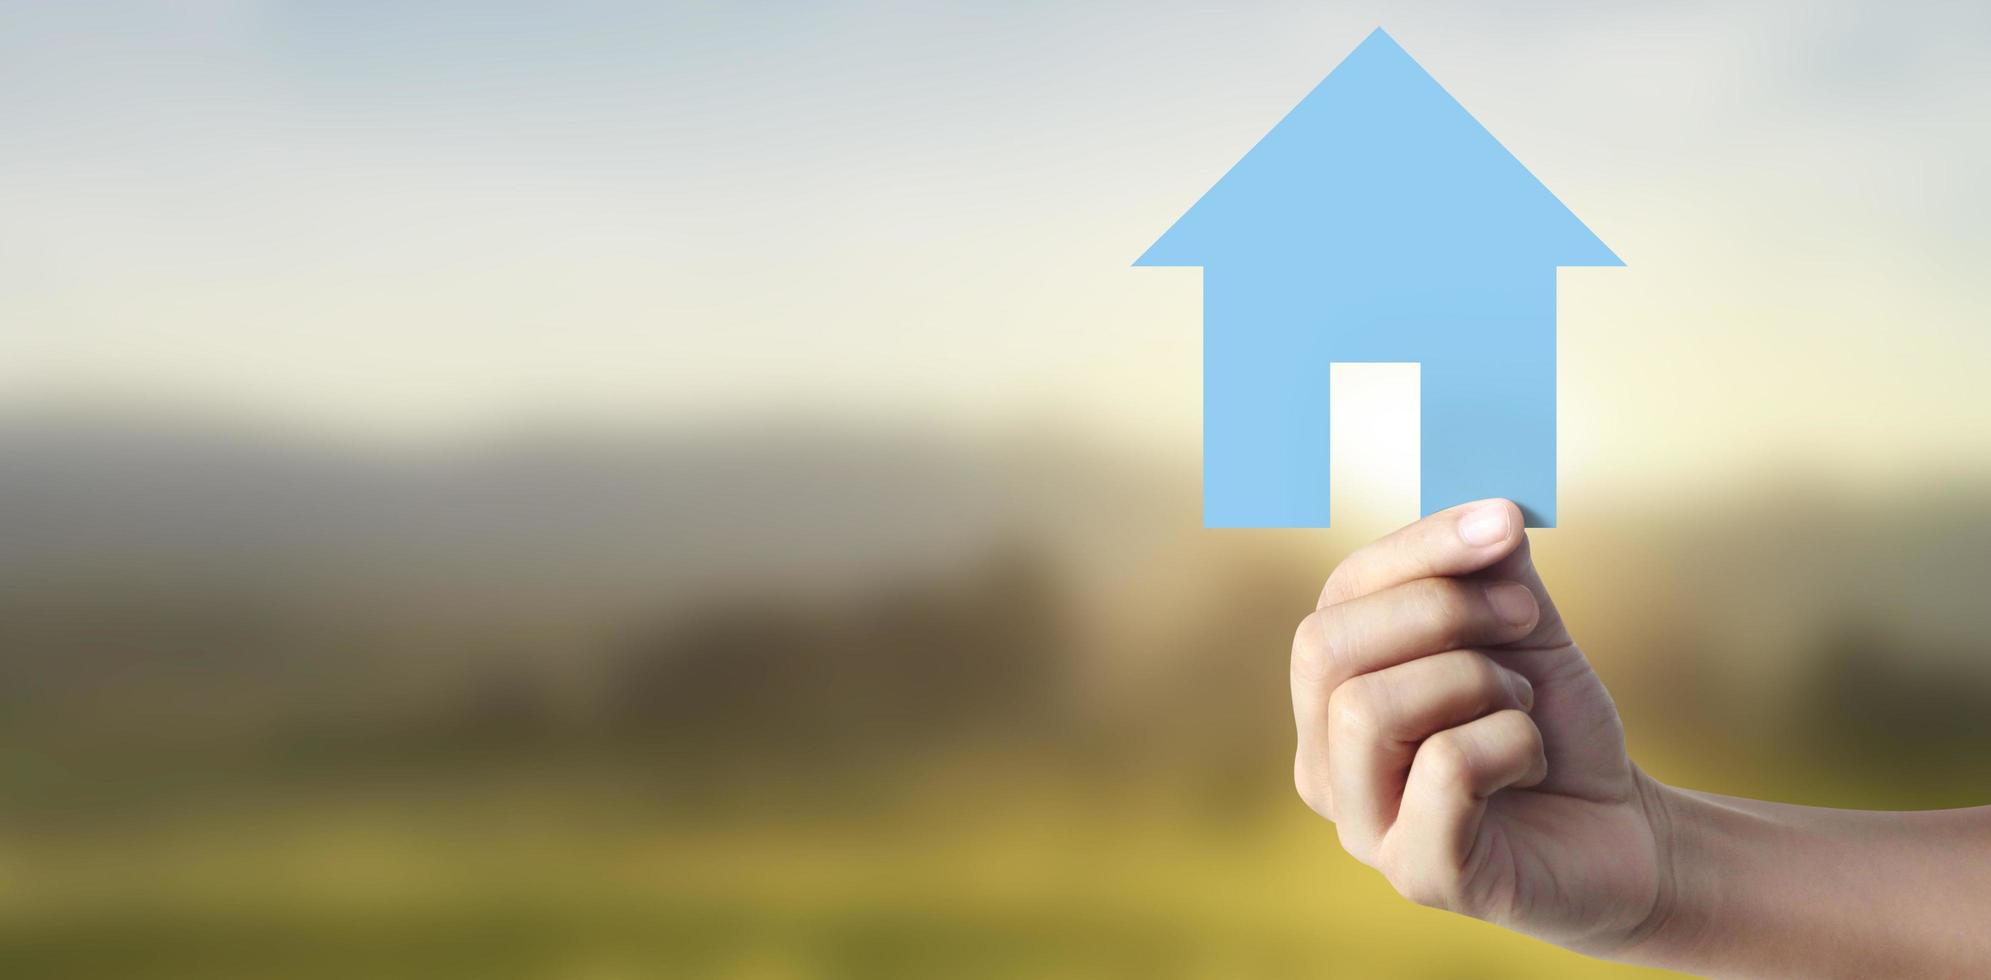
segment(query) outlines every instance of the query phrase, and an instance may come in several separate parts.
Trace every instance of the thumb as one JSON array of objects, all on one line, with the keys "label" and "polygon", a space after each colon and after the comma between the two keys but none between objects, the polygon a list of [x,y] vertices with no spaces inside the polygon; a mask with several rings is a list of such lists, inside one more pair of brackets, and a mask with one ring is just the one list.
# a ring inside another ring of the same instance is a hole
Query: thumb
[{"label": "thumb", "polygon": [[1505,556],[1471,577],[1488,581],[1510,581],[1526,586],[1536,599],[1540,612],[1536,627],[1528,636],[1509,645],[1523,647],[1559,646],[1573,641],[1534,562],[1531,541],[1523,534],[1518,546]]}]

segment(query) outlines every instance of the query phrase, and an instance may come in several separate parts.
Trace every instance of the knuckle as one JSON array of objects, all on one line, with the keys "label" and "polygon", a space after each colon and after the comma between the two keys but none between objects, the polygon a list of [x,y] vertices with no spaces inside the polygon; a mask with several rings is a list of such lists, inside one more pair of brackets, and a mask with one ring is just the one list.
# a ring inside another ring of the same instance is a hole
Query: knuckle
[{"label": "knuckle", "polygon": [[1422,860],[1413,852],[1407,852],[1400,846],[1388,846],[1397,841],[1388,841],[1382,849],[1376,866],[1393,889],[1402,897],[1421,906],[1452,910],[1457,904],[1458,876],[1428,860]]},{"label": "knuckle", "polygon": [[1455,877],[1425,869],[1412,869],[1388,876],[1392,887],[1404,898],[1420,906],[1443,910],[1454,910],[1459,907],[1459,888]]},{"label": "knuckle", "polygon": [[1332,819],[1331,795],[1325,780],[1320,779],[1302,756],[1296,756],[1294,771],[1294,784],[1300,798],[1310,809],[1323,818]]},{"label": "knuckle", "polygon": [[1421,579],[1416,600],[1426,621],[1439,628],[1440,632],[1447,637],[1464,636],[1464,628],[1474,616],[1474,607],[1467,594],[1466,586],[1452,579]]},{"label": "knuckle", "polygon": [[1539,751],[1542,743],[1542,737],[1539,729],[1528,714],[1517,709],[1505,709],[1491,717],[1501,726],[1500,734],[1503,739],[1512,739],[1515,743],[1532,751]]},{"label": "knuckle", "polygon": [[1506,692],[1506,681],[1502,673],[1502,668],[1489,657],[1475,651],[1459,651],[1454,662],[1463,686],[1480,694],[1483,702],[1491,702]]},{"label": "knuckle", "polygon": [[1318,604],[1318,608],[1325,608],[1348,600],[1361,594],[1357,559],[1360,551],[1337,565],[1330,573],[1322,589]]},{"label": "knuckle", "polygon": [[1291,670],[1295,680],[1307,684],[1321,684],[1331,673],[1331,653],[1324,613],[1317,611],[1303,618],[1296,630],[1292,651]]},{"label": "knuckle", "polygon": [[1453,786],[1469,783],[1472,767],[1472,758],[1462,738],[1453,731],[1444,731],[1436,734],[1427,739],[1417,753],[1414,765],[1426,767],[1430,775],[1443,784]]},{"label": "knuckle", "polygon": [[1329,740],[1367,738],[1380,732],[1380,714],[1374,691],[1374,683],[1366,677],[1356,677],[1339,685],[1329,696],[1328,713],[1331,734]]},{"label": "knuckle", "polygon": [[1343,850],[1360,863],[1373,868],[1380,868],[1374,843],[1352,831],[1349,825],[1345,823],[1336,824],[1338,838]]},{"label": "knuckle", "polygon": [[1502,713],[1511,719],[1510,723],[1522,731],[1529,742],[1538,744],[1541,740],[1541,733],[1529,714],[1517,709],[1510,709]]}]

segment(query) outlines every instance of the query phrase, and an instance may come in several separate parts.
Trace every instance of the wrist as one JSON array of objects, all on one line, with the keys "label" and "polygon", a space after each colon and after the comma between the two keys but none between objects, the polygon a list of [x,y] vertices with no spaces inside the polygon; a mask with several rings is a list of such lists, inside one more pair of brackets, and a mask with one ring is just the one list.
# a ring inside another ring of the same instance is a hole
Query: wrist
[{"label": "wrist", "polygon": [[1814,808],[1729,798],[1664,786],[1634,769],[1640,800],[1653,834],[1658,883],[1653,908],[1612,957],[1639,964],[1724,976],[1975,975],[1991,957],[1991,942],[1961,920],[1957,910],[1981,908],[1990,889],[1991,810],[1878,813]]},{"label": "wrist", "polygon": [[1635,766],[1633,771],[1640,804],[1652,834],[1656,875],[1653,905],[1613,958],[1632,963],[1680,969],[1706,969],[1719,958],[1713,925],[1718,922],[1724,876],[1719,871],[1727,862],[1725,841],[1729,832],[1719,805],[1701,796],[1660,783]]}]

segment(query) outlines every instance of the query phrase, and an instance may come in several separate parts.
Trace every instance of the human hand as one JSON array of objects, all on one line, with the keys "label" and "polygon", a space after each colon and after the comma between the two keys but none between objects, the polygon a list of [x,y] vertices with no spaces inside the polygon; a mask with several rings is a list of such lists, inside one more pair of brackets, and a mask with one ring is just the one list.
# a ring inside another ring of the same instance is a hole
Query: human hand
[{"label": "human hand", "polygon": [[1361,549],[1333,570],[1314,613],[1301,623],[1292,649],[1291,682],[1298,737],[1294,779],[1303,799],[1335,824],[1346,851],[1383,873],[1400,894],[1422,904],[1463,913],[1595,955],[1612,956],[1636,944],[1662,919],[1669,891],[1660,788],[1629,761],[1616,705],[1571,637],[1535,570],[1519,509],[1507,500],[1462,505],[1430,516]]}]

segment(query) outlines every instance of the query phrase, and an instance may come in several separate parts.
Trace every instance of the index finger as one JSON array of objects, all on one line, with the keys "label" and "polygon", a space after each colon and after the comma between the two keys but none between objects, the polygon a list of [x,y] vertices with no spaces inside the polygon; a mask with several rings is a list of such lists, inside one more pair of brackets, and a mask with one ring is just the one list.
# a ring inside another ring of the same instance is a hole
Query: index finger
[{"label": "index finger", "polygon": [[1512,554],[1524,539],[1522,514],[1518,506],[1506,499],[1490,499],[1463,504],[1440,511],[1362,547],[1338,565],[1324,587],[1316,608],[1322,608],[1418,579],[1466,575],[1485,569]]}]

